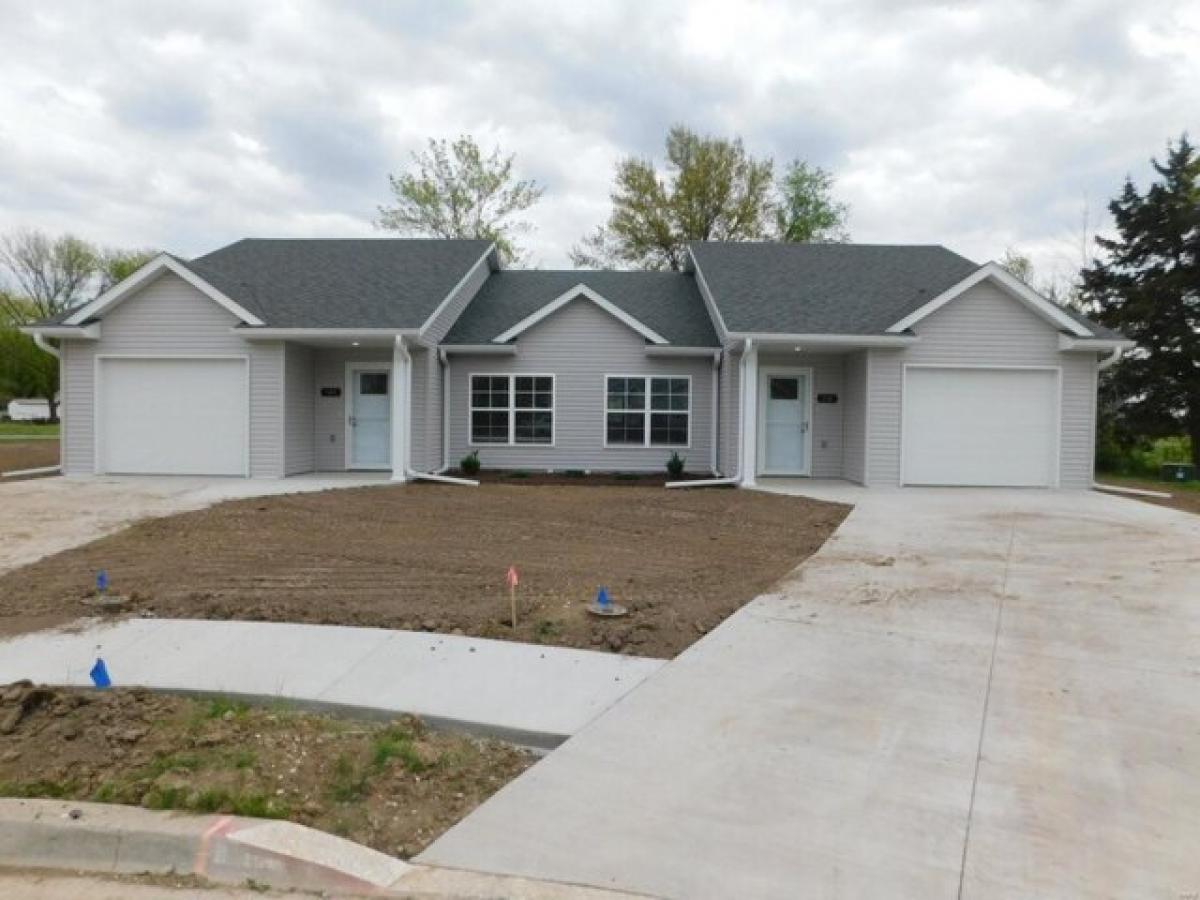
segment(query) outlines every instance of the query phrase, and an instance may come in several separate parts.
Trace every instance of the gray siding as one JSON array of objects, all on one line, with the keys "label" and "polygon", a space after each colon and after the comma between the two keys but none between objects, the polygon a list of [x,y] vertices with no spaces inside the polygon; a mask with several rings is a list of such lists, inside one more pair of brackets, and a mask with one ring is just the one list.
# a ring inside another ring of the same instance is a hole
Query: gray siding
[{"label": "gray siding", "polygon": [[593,304],[576,300],[519,337],[516,356],[450,356],[450,456],[452,466],[473,447],[469,444],[469,374],[539,373],[555,375],[555,444],[551,446],[517,446],[483,445],[478,448],[483,466],[499,468],[621,470],[662,471],[671,448],[604,448],[605,375],[685,375],[691,378],[690,448],[678,448],[691,472],[708,472],[711,467],[712,432],[711,397],[713,371],[711,357],[647,357],[644,339]]},{"label": "gray siding", "polygon": [[285,349],[285,373],[284,392],[285,396],[284,429],[285,474],[290,475],[315,470],[315,402],[314,353],[311,348],[296,344],[286,344]]},{"label": "gray siding", "polygon": [[867,377],[867,352],[845,354],[843,368],[843,477],[859,483],[866,483]]},{"label": "gray siding", "polygon": [[431,344],[440,343],[467,306],[483,285],[491,270],[489,262],[485,259],[471,271],[465,281],[453,292],[445,307],[437,313],[422,336],[423,340]]},{"label": "gray siding", "polygon": [[66,394],[64,414],[71,421],[62,454],[66,474],[91,474],[94,470],[94,394],[95,362],[97,355],[246,355],[250,363],[250,470],[253,477],[275,477],[283,475],[283,348],[280,342],[246,342],[230,331],[239,321],[198,290],[173,274],[166,274],[119,304],[103,317],[100,341],[67,341],[62,368]]},{"label": "gray siding", "polygon": [[410,462],[413,469],[419,471],[432,471],[440,468],[441,442],[441,413],[434,405],[440,401],[440,375],[436,350],[418,348],[411,350],[412,362],[411,409],[411,439]]},{"label": "gray siding", "polygon": [[812,476],[819,478],[840,478],[843,474],[843,404],[840,399],[843,389],[843,357],[837,354],[796,353],[772,354],[763,352],[759,357],[759,369],[775,367],[812,369],[813,393],[833,393],[839,395],[839,403],[821,404],[813,402],[811,425],[812,429]]},{"label": "gray siding", "polygon": [[1017,366],[1052,366],[1062,368],[1060,482],[1062,487],[1088,487],[1092,481],[1095,396],[1095,355],[1062,352],[1058,348],[1058,330],[993,284],[983,282],[913,328],[922,340],[904,350],[872,350],[870,354],[870,391],[868,453],[868,477],[871,484],[893,485],[899,483],[902,374],[904,363]]}]

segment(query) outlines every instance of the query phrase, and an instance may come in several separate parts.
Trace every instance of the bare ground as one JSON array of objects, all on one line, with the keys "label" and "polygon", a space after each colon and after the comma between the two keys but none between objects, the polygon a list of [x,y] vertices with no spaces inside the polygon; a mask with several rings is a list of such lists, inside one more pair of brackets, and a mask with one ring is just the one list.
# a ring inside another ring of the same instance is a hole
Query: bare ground
[{"label": "bare ground", "polygon": [[0,796],[90,800],[205,813],[218,812],[289,820],[334,833],[402,858],[413,856],[536,760],[531,754],[503,743],[430,730],[414,717],[404,717],[390,724],[349,720],[279,708],[252,707],[221,700],[198,700],[129,689],[101,691],[38,687],[25,682],[0,688]]},{"label": "bare ground", "polygon": [[40,439],[27,441],[13,440],[0,440],[0,473],[58,465],[60,460],[59,451],[59,440]]},{"label": "bare ground", "polygon": [[1176,509],[1200,515],[1200,482],[1191,482],[1179,484],[1151,479],[1120,476],[1098,475],[1096,481],[1127,487],[1168,493],[1172,495],[1168,498],[1148,497],[1124,494],[1122,496],[1144,502]]},{"label": "bare ground", "polygon": [[[227,502],[202,511],[143,521],[123,531],[0,576],[0,633],[27,630],[30,621],[69,620],[84,614],[97,569],[108,570],[113,592],[131,596],[133,614],[173,617],[307,622],[435,631],[672,657],[814,553],[846,516],[849,507],[800,498],[733,490],[670,491],[641,487],[487,485],[469,488],[425,484],[375,487]],[[631,613],[622,619],[597,620],[584,610],[602,585]],[[511,564],[521,575],[519,627],[512,629],[504,575]]]}]

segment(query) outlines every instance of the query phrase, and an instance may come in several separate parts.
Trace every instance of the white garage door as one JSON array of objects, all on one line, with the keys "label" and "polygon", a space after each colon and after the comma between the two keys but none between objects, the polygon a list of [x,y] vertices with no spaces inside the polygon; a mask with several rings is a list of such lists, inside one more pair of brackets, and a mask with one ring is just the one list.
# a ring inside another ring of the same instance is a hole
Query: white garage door
[{"label": "white garage door", "polygon": [[1058,374],[1055,370],[907,367],[903,403],[903,483],[915,485],[1052,486],[1057,478]]},{"label": "white garage door", "polygon": [[247,362],[242,359],[155,359],[101,359],[100,364],[97,410],[99,468],[101,472],[131,474],[247,475]]}]

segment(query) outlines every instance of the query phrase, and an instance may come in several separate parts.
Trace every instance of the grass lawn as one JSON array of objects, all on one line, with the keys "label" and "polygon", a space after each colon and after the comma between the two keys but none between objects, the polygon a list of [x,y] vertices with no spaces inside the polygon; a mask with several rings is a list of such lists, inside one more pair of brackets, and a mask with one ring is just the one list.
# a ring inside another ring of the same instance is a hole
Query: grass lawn
[{"label": "grass lawn", "polygon": [[277,707],[251,707],[226,700],[198,700],[135,689],[87,690],[37,687],[22,683],[0,688],[0,714],[5,730],[0,746],[0,796],[87,800],[202,813],[222,813],[291,820],[343,836],[404,859],[415,854],[535,761],[531,754],[506,744],[426,729],[419,720],[405,716],[390,724],[335,718]]},{"label": "grass lawn", "polygon": [[1119,486],[1170,493],[1172,498],[1135,497],[1136,499],[1193,513],[1200,514],[1200,481],[1184,482],[1165,482],[1161,480],[1137,477],[1103,474],[1097,474],[1096,479],[1099,484],[1111,484]]},{"label": "grass lawn", "polygon": [[0,439],[15,438],[40,438],[45,439],[58,438],[60,433],[60,424],[47,424],[13,421],[0,422]]},{"label": "grass lawn", "polygon": [[[87,613],[80,601],[90,594],[97,569],[108,570],[113,592],[132,597],[132,613],[172,617],[308,622],[433,631],[667,657],[676,655],[756,595],[767,590],[823,544],[850,508],[801,498],[729,489],[665,490],[661,487],[485,484],[477,488],[412,483],[235,501],[201,511],[142,521],[124,531],[0,576],[0,632],[19,630],[18,620],[27,617],[73,619]],[[623,618],[597,619],[584,609],[602,586],[631,613]],[[512,628],[505,574],[511,564],[520,575],[518,626]]]},{"label": "grass lawn", "polygon": [[0,473],[57,465],[60,460],[60,442],[56,439],[38,438],[40,439],[0,439]]}]

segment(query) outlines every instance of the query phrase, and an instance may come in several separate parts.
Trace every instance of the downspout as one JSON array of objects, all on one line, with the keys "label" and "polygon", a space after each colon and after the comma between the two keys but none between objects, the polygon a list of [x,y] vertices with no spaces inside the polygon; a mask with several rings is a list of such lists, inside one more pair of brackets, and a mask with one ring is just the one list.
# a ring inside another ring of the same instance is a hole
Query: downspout
[{"label": "downspout", "polygon": [[49,344],[44,336],[39,333],[33,333],[33,341],[38,348],[56,358],[61,359],[61,354],[59,349]]},{"label": "downspout", "polygon": [[719,475],[718,465],[719,461],[718,456],[720,433],[719,424],[719,374],[722,364],[723,350],[719,350],[714,353],[711,384],[711,410],[712,432],[711,461],[710,471],[714,477]]},{"label": "downspout", "polygon": [[746,361],[753,343],[752,338],[746,338],[743,344],[743,352],[739,364],[739,385],[738,430],[737,436],[738,458],[737,472],[731,477],[721,477],[710,479],[669,482],[664,486],[669,489],[680,488],[730,486],[736,486],[740,482],[743,460],[744,448],[742,438],[742,432],[744,425],[745,391],[745,379]]},{"label": "downspout", "polygon": [[442,465],[439,474],[450,469],[450,453],[449,438],[450,434],[449,369],[449,361],[447,351],[443,348],[439,348],[438,355],[440,366],[440,374],[442,386],[441,395],[442,410],[441,425]]},{"label": "downspout", "polygon": [[1103,371],[1112,366],[1120,359],[1123,354],[1122,348],[1118,347],[1113,349],[1108,356],[1100,360],[1097,364],[1097,371]]},{"label": "downspout", "polygon": [[[440,375],[442,382],[442,420],[443,468],[436,473],[415,471],[410,464],[411,454],[407,454],[404,464],[406,478],[410,480],[469,486],[479,486],[479,481],[440,474],[449,468],[448,461],[449,449],[448,445],[449,429],[448,398],[448,358],[444,349],[438,349],[438,359],[442,366]],[[405,347],[403,357],[406,375],[406,393],[411,399],[411,382],[412,360]],[[411,430],[410,424],[407,428],[408,436],[405,441],[406,447],[410,446]]]}]

